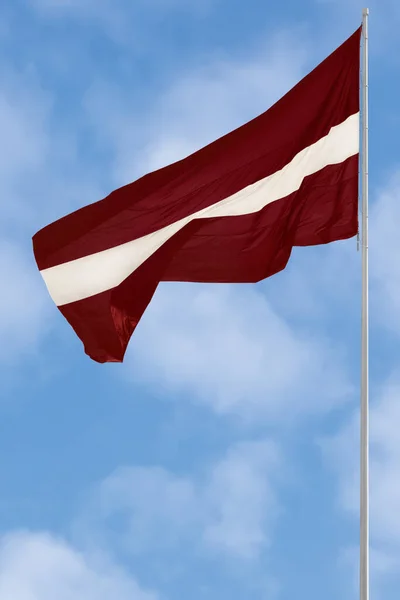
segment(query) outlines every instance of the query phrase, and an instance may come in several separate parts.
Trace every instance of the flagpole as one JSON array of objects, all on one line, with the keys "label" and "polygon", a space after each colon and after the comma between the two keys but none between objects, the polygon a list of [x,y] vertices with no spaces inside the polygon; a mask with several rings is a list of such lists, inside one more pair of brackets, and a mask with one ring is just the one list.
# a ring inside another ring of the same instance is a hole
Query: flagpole
[{"label": "flagpole", "polygon": [[360,600],[369,600],[369,360],[368,351],[369,343],[368,336],[369,332],[368,305],[368,22],[369,8],[363,8],[363,16],[362,89],[362,147],[361,170],[362,210],[361,244],[362,248],[362,309],[361,344],[361,371],[360,426]]}]

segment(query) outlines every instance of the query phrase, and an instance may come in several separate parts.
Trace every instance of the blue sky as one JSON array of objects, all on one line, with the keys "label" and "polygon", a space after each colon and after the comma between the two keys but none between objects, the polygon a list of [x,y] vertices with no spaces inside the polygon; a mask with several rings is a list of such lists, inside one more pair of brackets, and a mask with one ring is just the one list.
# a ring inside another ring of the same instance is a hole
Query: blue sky
[{"label": "blue sky", "polygon": [[[0,216],[0,590],[0,600],[191,600],[348,599],[357,597],[360,257],[354,240],[325,247],[296,249],[287,270],[256,286],[161,285],[133,338],[124,365],[99,365],[90,361],[48,296],[32,258],[31,237],[42,226],[153,169],[181,157],[265,110],[360,25],[362,4],[354,0],[314,0],[268,3],[252,0],[4,0],[0,9]],[[399,96],[400,92],[400,9],[396,0],[376,0],[370,4],[371,495],[371,567],[373,599],[395,600],[400,583],[400,438],[397,431],[400,418],[400,267],[397,259],[400,212]]]}]

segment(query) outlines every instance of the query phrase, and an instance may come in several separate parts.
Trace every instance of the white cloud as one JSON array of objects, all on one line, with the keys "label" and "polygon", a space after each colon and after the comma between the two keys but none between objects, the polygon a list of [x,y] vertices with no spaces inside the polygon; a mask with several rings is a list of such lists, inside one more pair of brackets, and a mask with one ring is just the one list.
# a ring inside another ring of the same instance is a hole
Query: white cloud
[{"label": "white cloud", "polygon": [[0,277],[2,284],[0,299],[0,338],[2,342],[0,349],[0,362],[11,363],[21,356],[35,352],[40,341],[48,330],[49,318],[49,306],[47,294],[33,260],[28,260],[24,252],[14,243],[0,239]]},{"label": "white cloud", "polygon": [[[76,12],[82,15],[96,17],[96,9],[101,13],[106,10],[112,12],[113,8],[122,11],[129,15],[132,10],[133,3],[128,0],[34,0],[30,0],[30,4],[35,8],[41,11],[50,11],[55,17],[66,12]],[[161,9],[186,8],[195,10],[199,8],[196,4],[204,6],[210,3],[204,0],[198,2],[179,0],[135,0],[135,6]]]},{"label": "white cloud", "polygon": [[[145,565],[146,580],[152,579],[167,584],[181,573],[182,566],[188,574],[200,564],[230,565],[228,581],[238,581],[250,590],[265,590],[276,593],[276,584],[265,572],[265,563],[260,561],[271,542],[280,510],[277,487],[286,482],[282,471],[284,464],[278,447],[269,440],[262,440],[237,443],[229,448],[225,455],[200,473],[183,476],[155,467],[127,467],[118,469],[93,490],[92,500],[75,525],[74,544],[47,532],[13,531],[0,537],[0,600],[113,600],[159,600],[159,594],[140,585],[133,573]],[[211,597],[216,590],[212,581],[207,581],[204,590]],[[127,572],[111,556],[121,556],[129,567]],[[231,560],[235,561],[235,571],[231,572]]]},{"label": "white cloud", "polygon": [[295,84],[301,78],[305,65],[306,56],[305,45],[287,32],[283,32],[279,35],[274,35],[267,47],[260,47],[256,54],[247,59],[234,61],[218,60],[194,75],[188,74],[169,89],[160,99],[154,111],[158,117],[153,125],[154,140],[149,143],[141,167],[146,171],[154,169],[174,161],[208,143],[264,111]]},{"label": "white cloud", "polygon": [[19,193],[22,181],[31,178],[40,169],[44,166],[49,153],[49,142],[47,126],[47,119],[51,104],[51,99],[40,87],[32,70],[24,73],[17,73],[0,65],[0,72],[2,79],[2,86],[0,92],[0,128],[3,138],[6,142],[0,147],[0,188],[2,219],[2,227],[8,222],[8,218],[18,218],[21,224],[26,223],[32,216],[32,208],[28,202],[23,202]]},{"label": "white cloud", "polygon": [[397,244],[397,225],[400,219],[400,172],[395,172],[389,179],[384,188],[378,191],[378,200],[371,206],[370,217],[371,276],[374,286],[372,299],[373,313],[380,324],[384,324],[390,330],[396,334],[400,333],[399,319],[400,307],[400,273]]},{"label": "white cloud", "polygon": [[[370,496],[371,522],[371,568],[373,584],[379,594],[384,584],[391,578],[398,577],[400,561],[400,517],[398,508],[400,501],[400,440],[398,434],[398,425],[400,417],[400,385],[397,377],[385,383],[381,390],[374,390],[370,414]],[[323,442],[322,446],[325,454],[338,475],[338,497],[340,507],[350,516],[359,518],[359,417],[355,414],[339,432],[336,436]],[[357,566],[356,556],[352,562],[355,570]]]},{"label": "white cloud", "polygon": [[395,545],[400,559],[400,517],[399,513],[400,493],[400,442],[397,425],[400,418],[400,384],[396,381],[386,383],[379,404],[374,407],[371,416],[371,444],[372,462],[371,467],[372,471],[371,490],[371,509],[373,513],[372,529],[374,537],[378,541]]},{"label": "white cloud", "polygon": [[[302,412],[328,410],[350,391],[347,379],[340,366],[341,351],[330,347],[326,340],[305,330],[295,330],[280,316],[254,287],[173,286],[160,286],[131,342],[132,368],[135,378],[166,387],[174,392],[188,393],[212,406],[218,413],[239,413],[243,416],[284,414],[288,420]],[[287,32],[273,37],[267,47],[262,47],[251,56],[241,60],[216,60],[199,72],[182,77],[161,94],[140,122],[131,115],[130,100],[118,89],[100,83],[92,88],[85,99],[88,118],[100,137],[115,149],[115,184],[125,184],[144,172],[178,159],[265,110],[294,84],[303,75],[307,55],[304,44]],[[320,278],[324,281],[326,269],[332,261],[329,254],[320,271]],[[315,303],[315,285],[313,290],[307,290],[309,303]],[[304,281],[310,281],[310,270],[308,266],[304,271]],[[342,263],[339,270],[343,280]],[[297,283],[291,291],[296,293]]]},{"label": "white cloud", "polygon": [[325,18],[329,23],[329,31],[324,31],[324,35],[333,40],[339,35],[345,36],[350,33],[349,27],[353,27],[354,31],[362,22],[362,10],[366,6],[370,9],[369,22],[369,32],[370,42],[369,51],[372,59],[378,56],[381,63],[387,62],[398,67],[398,37],[397,33],[400,21],[400,6],[397,0],[362,0],[315,0],[315,4],[320,5],[325,14]]},{"label": "white cloud", "polygon": [[135,553],[162,550],[171,552],[177,545],[182,553],[182,546],[195,551],[211,552],[221,556],[250,560],[256,558],[268,547],[279,509],[275,486],[281,480],[282,458],[275,444],[267,440],[238,443],[229,449],[226,455],[199,477],[178,476],[158,467],[128,467],[119,469],[104,481],[95,493],[94,507],[90,506],[90,516],[95,515],[103,524],[117,516],[122,517],[125,544]]},{"label": "white cloud", "polygon": [[283,418],[288,424],[300,415],[312,412],[324,412],[342,403],[351,389],[341,365],[340,355],[327,341],[306,329],[292,327],[274,311],[264,295],[254,286],[222,286],[164,284],[157,292],[132,340],[125,370],[126,375],[173,392],[187,395],[211,407],[219,414],[236,414],[245,419],[270,418]]},{"label": "white cloud", "polygon": [[[400,442],[397,425],[400,418],[400,384],[394,380],[386,383],[380,391],[378,399],[371,406],[370,414],[371,472],[371,511],[372,515],[371,528],[372,534],[375,541],[391,544],[396,544],[400,553],[400,517],[398,509],[400,498]],[[358,473],[359,451],[359,422],[358,415],[353,417],[338,435],[327,446],[330,457],[334,460],[339,471],[340,477],[340,498],[343,508],[356,514],[359,508],[359,484]]]},{"label": "white cloud", "polygon": [[[171,12],[180,12],[184,14],[200,18],[208,14],[212,8],[215,0],[198,0],[194,1],[186,0],[29,0],[30,5],[41,17],[55,19],[72,19],[88,25],[94,25],[115,43],[132,46],[141,52],[148,43],[148,35],[143,35],[143,29],[152,33],[155,25],[161,22],[165,15]],[[152,29],[148,27],[150,16]]]},{"label": "white cloud", "polygon": [[[289,420],[303,412],[329,410],[350,391],[346,376],[341,367],[341,349],[330,347],[325,338],[301,329],[293,329],[255,287],[160,286],[131,342],[132,369],[135,378],[184,394],[189,394],[213,407],[218,413],[237,413],[246,417],[283,415]],[[87,95],[86,106],[88,117],[100,137],[114,148],[115,156],[114,172],[116,184],[126,183],[142,173],[178,159],[265,110],[297,81],[304,72],[307,53],[295,34],[281,33],[247,59],[227,61],[217,59],[201,70],[182,77],[160,95],[140,122],[132,116],[129,99],[118,89],[102,84],[93,87]],[[310,310],[316,312],[315,304],[321,304],[315,292],[316,286],[309,285],[311,269],[307,266],[303,273]],[[336,263],[328,253],[314,278],[325,281],[327,269]],[[297,284],[291,286],[290,294],[297,296]],[[344,272],[341,262],[338,272],[342,281]],[[347,259],[347,250],[341,254],[344,263]],[[297,305],[300,313],[302,300],[299,296]],[[284,289],[282,305],[288,297]]]},{"label": "white cloud", "polygon": [[49,104],[49,100],[43,92],[34,87],[34,81],[30,82],[30,89],[27,96],[21,79],[11,73],[2,71],[5,81],[0,92],[0,124],[2,133],[7,141],[0,149],[0,168],[1,177],[8,176],[15,176],[16,169],[25,168],[34,169],[42,165],[46,156],[47,140],[43,130]]},{"label": "white cloud", "polygon": [[[48,116],[51,105],[50,99],[39,86],[34,73],[28,72],[20,74],[4,68],[1,70],[3,84],[0,93],[0,128],[7,142],[0,148],[0,189],[2,217],[0,228],[0,275],[2,283],[0,302],[0,335],[2,342],[0,353],[0,362],[10,364],[25,356],[36,352],[40,342],[48,330],[49,320],[49,310],[48,297],[34,262],[30,242],[30,225],[34,219],[38,208],[23,192],[34,191],[30,181],[44,168],[49,155]],[[27,243],[21,243],[21,231]]]},{"label": "white cloud", "polygon": [[45,533],[15,532],[0,539],[0,600],[156,600],[160,597],[152,592],[143,590],[133,578],[103,558],[88,556],[80,552],[62,540]]},{"label": "white cloud", "polygon": [[211,474],[208,488],[206,492],[206,504],[210,506],[213,517],[205,528],[204,539],[207,544],[218,549],[222,552],[248,558],[256,556],[270,543],[272,528],[279,512],[279,508],[275,491],[276,487],[277,471],[283,466],[276,446],[268,442],[252,442],[239,444],[228,453],[227,457],[214,467]]},{"label": "white cloud", "polygon": [[115,150],[115,177],[118,185],[126,184],[145,172],[158,168],[181,158],[267,109],[274,102],[294,85],[304,72],[307,45],[292,32],[284,32],[274,36],[266,47],[262,46],[244,59],[228,60],[213,56],[207,66],[182,76],[162,92],[157,94],[157,99],[141,119],[132,117],[131,95],[126,95],[119,89],[100,82],[87,93],[86,104],[88,118],[99,133]]},{"label": "white cloud", "polygon": [[[372,380],[370,396],[370,496],[371,522],[371,569],[373,590],[377,597],[384,597],[385,585],[398,580],[400,560],[400,515],[398,509],[400,501],[400,439],[398,435],[398,425],[400,417],[400,380],[398,370],[391,371],[398,362],[397,355],[376,340],[371,349],[371,367],[378,362],[386,380],[379,385]],[[399,334],[398,319],[400,308],[400,270],[397,258],[396,235],[396,224],[399,220],[400,186],[399,173],[395,172],[392,176],[388,176],[386,185],[381,189],[373,192],[370,213],[370,276],[371,327],[375,337],[382,324],[396,339]],[[349,416],[335,436],[321,442],[325,457],[336,472],[338,491],[338,505],[350,518],[359,518],[359,412]],[[358,567],[358,550],[350,551],[354,573]]]},{"label": "white cloud", "polygon": [[[377,600],[385,600],[396,597],[396,592],[398,588],[398,576],[400,564],[399,558],[384,550],[378,549],[374,546],[370,548],[370,596]],[[359,547],[351,546],[342,551],[340,557],[340,565],[342,569],[342,576],[346,572],[346,584],[342,587],[347,591],[342,596],[343,600],[350,600],[358,596],[359,592]],[[396,586],[390,589],[393,584]]]},{"label": "white cloud", "polygon": [[0,336],[3,342],[0,351],[0,361],[11,363],[28,354],[35,354],[50,325],[49,315],[55,312],[34,260],[31,241],[31,237],[37,229],[53,219],[59,217],[70,208],[74,208],[86,197],[88,201],[98,198],[96,187],[82,170],[70,139],[66,139],[63,133],[53,129],[51,125],[53,105],[53,98],[44,91],[33,67],[21,72],[0,65],[2,84],[0,95],[0,129],[6,142],[0,149],[0,196],[1,208],[0,231],[0,275],[2,283],[0,302]]}]

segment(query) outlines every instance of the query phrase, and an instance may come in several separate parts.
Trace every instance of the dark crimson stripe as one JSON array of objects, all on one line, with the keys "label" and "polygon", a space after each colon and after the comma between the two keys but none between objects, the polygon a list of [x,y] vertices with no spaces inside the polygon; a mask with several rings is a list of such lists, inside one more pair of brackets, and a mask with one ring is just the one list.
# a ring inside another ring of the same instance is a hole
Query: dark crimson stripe
[{"label": "dark crimson stripe", "polygon": [[234,283],[259,281],[280,271],[286,266],[293,246],[321,244],[354,236],[358,229],[358,155],[338,165],[330,166],[306,178],[298,191],[285,198],[272,203],[259,212],[251,215],[198,220],[193,221],[163,246],[118,287],[92,297],[60,307],[62,313],[72,326],[84,344],[86,353],[97,362],[122,361],[130,338],[134,330],[156,289],[159,281],[229,282]]},{"label": "dark crimson stripe", "polygon": [[245,187],[277,171],[290,162],[297,153],[325,136],[331,128],[359,111],[359,62],[360,28],[343,44],[272,107],[260,116],[181,161],[145,176],[137,181],[115,191],[103,200],[83,208],[42,229],[33,238],[35,256],[40,270],[130,241],[161,228],[233,194]]}]

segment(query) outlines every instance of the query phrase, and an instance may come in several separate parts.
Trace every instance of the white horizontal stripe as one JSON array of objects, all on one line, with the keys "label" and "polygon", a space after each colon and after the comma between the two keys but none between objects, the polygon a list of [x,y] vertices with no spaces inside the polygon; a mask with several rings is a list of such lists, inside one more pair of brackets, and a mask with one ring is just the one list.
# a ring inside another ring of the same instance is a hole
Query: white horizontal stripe
[{"label": "white horizontal stripe", "polygon": [[121,245],[43,270],[41,273],[51,296],[55,303],[59,306],[86,298],[113,288],[120,284],[169,239],[191,221],[198,218],[207,218],[243,215],[258,212],[268,204],[285,197],[299,189],[304,178],[319,171],[329,165],[338,164],[359,153],[359,114],[358,112],[330,130],[328,134],[315,143],[301,151],[282,169],[211,206],[203,209],[157,231]]}]

